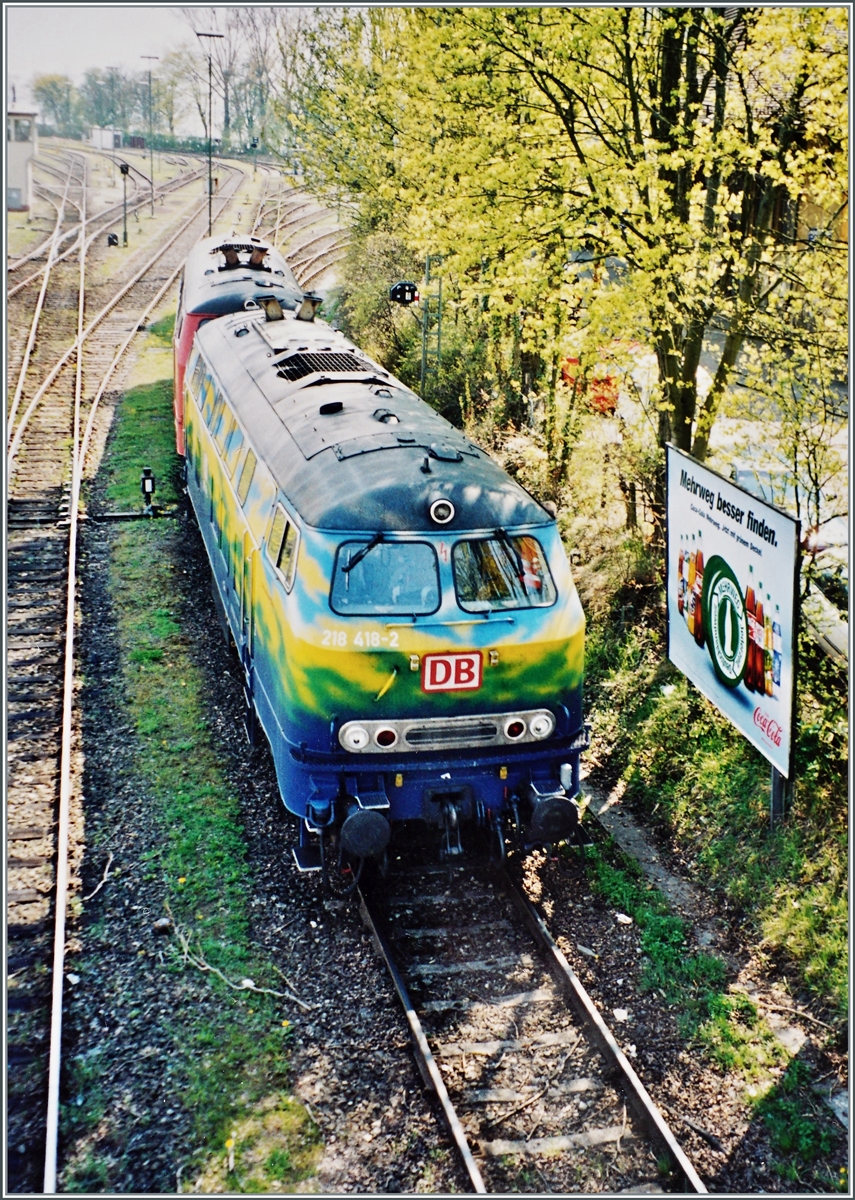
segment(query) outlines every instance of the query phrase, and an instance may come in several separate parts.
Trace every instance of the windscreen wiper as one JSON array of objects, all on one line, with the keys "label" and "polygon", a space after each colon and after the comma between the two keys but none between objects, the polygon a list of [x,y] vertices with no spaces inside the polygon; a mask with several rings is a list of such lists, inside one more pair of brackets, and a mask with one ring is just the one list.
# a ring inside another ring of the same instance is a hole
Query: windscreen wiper
[{"label": "windscreen wiper", "polygon": [[384,535],[381,530],[372,536],[368,543],[364,544],[342,568],[342,572],[346,574],[356,567],[367,555],[373,548],[382,542]]},{"label": "windscreen wiper", "polygon": [[519,551],[504,528],[497,528],[496,535],[503,545],[516,567],[519,578],[522,580],[525,572],[522,558]]}]

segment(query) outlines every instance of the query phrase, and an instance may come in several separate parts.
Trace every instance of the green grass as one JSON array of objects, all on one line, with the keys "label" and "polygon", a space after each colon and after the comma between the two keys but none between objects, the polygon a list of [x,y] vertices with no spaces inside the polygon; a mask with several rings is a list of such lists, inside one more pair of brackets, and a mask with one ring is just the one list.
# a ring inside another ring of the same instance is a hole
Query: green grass
[{"label": "green grass", "polygon": [[[801,1061],[793,1060],[775,1087],[766,1092],[756,1104],[756,1113],[767,1129],[771,1146],[777,1157],[774,1168],[783,1179],[793,1183],[803,1183],[817,1161],[830,1155],[834,1147],[834,1139],[828,1127],[828,1115],[822,1108],[812,1090],[813,1078],[810,1068]],[[821,1174],[817,1182],[826,1184],[824,1190],[839,1191],[845,1190],[847,1168],[841,1167],[838,1176],[823,1180]]]},{"label": "green grass", "polygon": [[[247,859],[239,802],[222,770],[221,753],[208,722],[205,681],[184,628],[177,576],[182,570],[184,533],[176,520],[136,522],[118,527],[112,544],[109,586],[117,625],[125,692],[135,731],[135,764],[161,830],[160,843],[143,855],[146,881],[161,886],[164,913],[169,913],[193,957],[237,983],[246,978],[278,992],[274,966],[250,942],[251,863]],[[288,1000],[227,986],[213,971],[201,972],[189,962],[176,936],[166,949],[164,969],[202,981],[214,1004],[184,1006],[175,1012],[170,1032],[181,1054],[172,1083],[191,1116],[194,1152],[184,1171],[215,1180],[217,1191],[292,1190],[313,1171],[319,1152],[319,1135],[304,1108],[289,1097],[288,1046],[292,1013]],[[178,500],[178,464],[172,440],[171,380],[157,380],[128,390],[104,466],[109,504],[123,509],[138,503],[140,465],[152,465],[158,478],[158,501]],[[88,1099],[85,1111],[64,1110],[63,1138],[82,1147],[64,1174],[67,1190],[109,1190],[121,1177],[121,1151],[103,1159],[85,1142],[99,1121],[110,1118],[103,1096],[109,1082],[109,1065],[97,1061],[74,1065]],[[233,1174],[226,1169],[234,1129],[244,1129]],[[169,321],[155,325],[156,344],[169,336]]]},{"label": "green grass", "polygon": [[688,952],[688,931],[683,921],[673,914],[662,894],[642,879],[637,863],[623,855],[609,836],[602,842],[586,849],[587,870],[592,889],[611,906],[633,917],[640,931],[643,956],[639,984],[642,991],[654,991],[674,1012],[682,1037],[700,1048],[721,1072],[736,1073],[746,1086],[745,1098],[754,1104],[756,1116],[766,1127],[772,1152],[777,1156],[771,1166],[783,1179],[835,1191],[843,1190],[840,1175],[828,1180],[826,1167],[817,1160],[829,1157],[839,1139],[832,1132],[834,1120],[815,1095],[813,1070],[801,1060],[791,1058],[748,996],[729,987],[725,965],[716,955]]},{"label": "green grass", "polygon": [[[172,508],[177,502],[181,492],[180,461],[175,452],[175,438],[172,408],[173,387],[171,378],[146,378],[145,373],[138,372],[139,381],[125,391],[119,416],[112,433],[108,457],[102,468],[102,482],[106,482],[106,500],[108,508],[121,511],[142,510],[143,503],[139,480],[144,467],[152,468],[156,482],[155,504]],[[171,360],[170,348],[174,315],[170,315],[148,326],[148,335],[142,351],[163,369]]]},{"label": "green grass", "polygon": [[[749,1042],[770,1041],[771,1034],[749,1001],[728,995],[725,964],[718,957],[705,953],[687,953],[688,931],[684,921],[673,913],[661,893],[642,879],[637,864],[619,851],[612,839],[606,838],[602,845],[596,845],[586,850],[586,863],[592,887],[608,904],[632,917],[639,929],[643,956],[640,986],[644,991],[655,991],[667,1005],[676,1009],[681,1031],[686,1038],[699,1040],[719,1065],[725,1068],[735,1066],[731,1048],[740,1041],[739,1022],[747,1022],[754,1033]],[[743,1073],[752,1078],[766,1062],[752,1062],[746,1046],[742,1061]]]},{"label": "green grass", "polygon": [[594,728],[594,758],[606,768],[608,778],[625,781],[627,799],[665,825],[696,879],[715,890],[729,910],[743,914],[754,924],[758,940],[769,952],[784,952],[806,986],[845,1021],[848,1004],[847,817],[847,775],[846,681],[844,673],[804,640],[800,648],[799,714],[794,801],[788,819],[772,833],[769,827],[769,764],[664,657],[661,598],[650,588],[643,604],[634,594],[635,618],[622,627],[618,616],[627,591],[614,595],[610,609],[590,621],[586,648],[587,706]]}]

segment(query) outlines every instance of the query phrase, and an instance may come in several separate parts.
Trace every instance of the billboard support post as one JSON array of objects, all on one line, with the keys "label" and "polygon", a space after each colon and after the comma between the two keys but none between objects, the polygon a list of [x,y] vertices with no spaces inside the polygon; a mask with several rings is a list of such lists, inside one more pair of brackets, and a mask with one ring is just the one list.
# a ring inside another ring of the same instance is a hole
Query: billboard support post
[{"label": "billboard support post", "polygon": [[788,780],[772,765],[771,770],[770,803],[770,829],[773,830],[784,821],[788,814],[792,789]]}]

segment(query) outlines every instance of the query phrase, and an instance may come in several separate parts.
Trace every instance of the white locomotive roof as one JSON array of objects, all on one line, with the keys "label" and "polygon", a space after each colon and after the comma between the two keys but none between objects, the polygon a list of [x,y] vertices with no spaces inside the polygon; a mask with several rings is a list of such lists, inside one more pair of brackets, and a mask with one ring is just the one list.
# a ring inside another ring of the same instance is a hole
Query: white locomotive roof
[{"label": "white locomotive roof", "polygon": [[553,519],[528,493],[464,435],[339,332],[320,320],[297,320],[295,312],[284,312],[282,320],[268,321],[252,310],[213,321],[201,328],[196,338],[254,447],[295,509],[312,527],[341,530],[438,530],[429,515],[430,504],[439,497],[451,499],[457,512],[447,531],[547,524]]}]

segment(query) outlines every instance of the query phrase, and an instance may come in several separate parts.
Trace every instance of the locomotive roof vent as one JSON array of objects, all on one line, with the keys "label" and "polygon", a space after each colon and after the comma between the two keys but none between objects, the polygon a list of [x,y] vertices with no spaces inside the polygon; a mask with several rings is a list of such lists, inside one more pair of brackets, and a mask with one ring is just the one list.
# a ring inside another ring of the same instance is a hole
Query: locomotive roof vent
[{"label": "locomotive roof vent", "polygon": [[296,319],[302,321],[313,322],[317,311],[323,302],[322,298],[312,293],[306,293],[296,314]]},{"label": "locomotive roof vent", "polygon": [[284,313],[281,304],[276,296],[261,296],[256,298],[257,303],[264,309],[266,320],[267,322],[284,320]]},{"label": "locomotive roof vent", "polygon": [[452,444],[443,442],[432,442],[429,448],[429,455],[436,460],[451,462],[459,462],[463,461],[463,456],[459,449]]},{"label": "locomotive roof vent", "polygon": [[324,403],[319,406],[319,411],[320,415],[333,415],[342,411],[343,407],[343,402],[339,400],[335,400]]},{"label": "locomotive roof vent", "polygon": [[350,353],[323,352],[317,353],[303,353],[297,352],[276,364],[277,374],[290,382],[294,382],[310,374],[317,372],[364,372],[365,364]]},{"label": "locomotive roof vent", "polygon": [[[373,418],[382,423],[386,424],[399,423],[399,419],[397,415],[389,410],[384,408],[378,408],[372,414]],[[386,392],[385,394],[391,396],[391,393]]]}]

